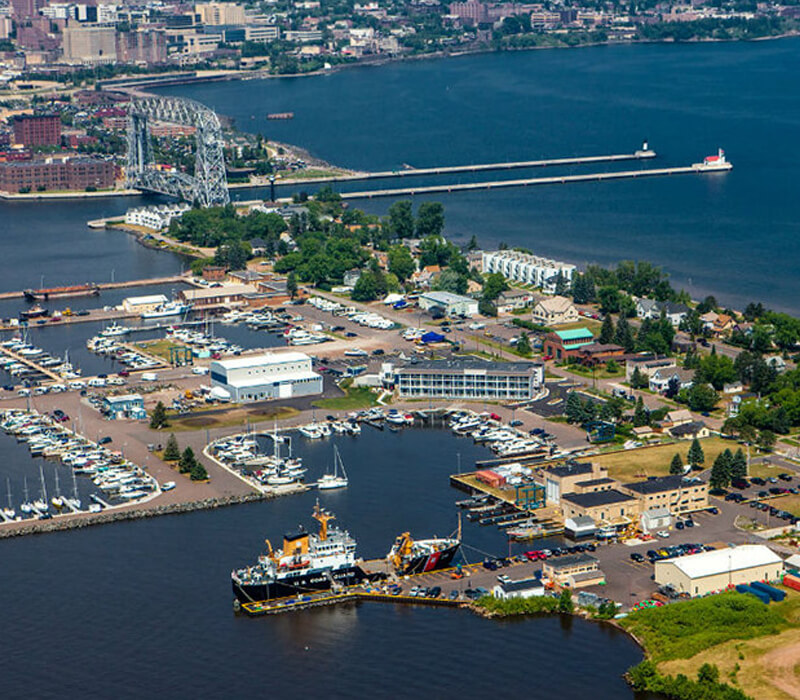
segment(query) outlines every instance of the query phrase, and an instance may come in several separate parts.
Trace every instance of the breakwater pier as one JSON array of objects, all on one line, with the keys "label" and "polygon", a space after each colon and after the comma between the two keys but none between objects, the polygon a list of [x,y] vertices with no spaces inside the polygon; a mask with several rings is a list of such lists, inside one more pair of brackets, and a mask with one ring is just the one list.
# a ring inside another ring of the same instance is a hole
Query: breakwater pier
[{"label": "breakwater pier", "polygon": [[[276,181],[277,185],[300,184],[319,184],[331,182],[362,181],[377,179],[407,178],[414,177],[448,175],[455,174],[540,168],[642,160],[653,159],[658,155],[644,143],[643,148],[632,153],[591,156],[579,156],[559,158],[471,164],[448,166],[438,166],[417,168],[410,166],[397,170],[359,172],[312,178],[292,179],[288,182]],[[270,183],[266,178],[248,183],[229,184],[230,189],[243,189],[266,186]]]},{"label": "breakwater pier", "polygon": [[689,174],[705,174],[728,171],[731,167],[710,168],[697,164],[689,166],[620,171],[616,172],[592,173],[532,178],[432,185],[426,186],[339,193],[342,199],[370,199],[380,197],[398,197],[428,194],[486,190],[518,187],[603,181]]}]

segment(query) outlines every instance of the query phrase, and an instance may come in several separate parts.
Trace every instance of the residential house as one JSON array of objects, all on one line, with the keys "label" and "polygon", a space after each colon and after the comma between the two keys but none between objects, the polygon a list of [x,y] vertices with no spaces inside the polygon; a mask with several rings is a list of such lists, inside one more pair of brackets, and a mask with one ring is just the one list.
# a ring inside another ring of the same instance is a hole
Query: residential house
[{"label": "residential house", "polygon": [[757,394],[753,392],[743,392],[738,394],[733,395],[727,409],[728,415],[730,417],[738,417],[741,406],[745,401],[758,400],[759,398]]},{"label": "residential house", "polygon": [[362,270],[356,268],[346,271],[343,276],[343,285],[349,287],[354,287],[360,278]]},{"label": "residential house", "polygon": [[628,357],[626,360],[626,381],[630,382],[635,370],[638,369],[641,374],[651,378],[658,370],[666,370],[677,367],[674,358],[654,358],[653,355],[647,354],[634,357]]},{"label": "residential house", "polygon": [[423,288],[430,288],[433,281],[441,272],[441,267],[437,265],[424,266],[424,267],[412,275],[411,280],[416,286]]},{"label": "residential house", "polygon": [[663,314],[668,319],[673,326],[677,327],[690,311],[689,307],[684,304],[672,302],[659,302],[648,299],[638,299],[636,306],[637,317],[641,319],[659,320]]},{"label": "residential house", "polygon": [[536,323],[547,326],[555,326],[574,322],[579,319],[579,315],[572,301],[565,297],[561,296],[553,296],[553,297],[541,300],[536,303],[532,312],[532,320]]},{"label": "residential house", "polygon": [[667,413],[664,420],[661,423],[662,427],[669,428],[682,424],[692,422],[693,418],[691,412],[687,409],[677,409]]},{"label": "residential house", "polygon": [[676,439],[692,440],[696,438],[702,439],[710,436],[710,429],[701,421],[692,421],[688,423],[683,423],[669,429],[669,434]]},{"label": "residential house", "polygon": [[494,303],[499,314],[509,314],[516,310],[523,309],[529,306],[532,302],[534,298],[531,293],[521,290],[510,289],[500,294],[500,295]]},{"label": "residential house", "polygon": [[267,242],[260,238],[253,238],[248,241],[251,247],[252,254],[257,257],[266,255],[267,251]]},{"label": "residential house", "polygon": [[719,314],[712,310],[700,316],[700,320],[704,329],[713,335],[719,337],[729,334],[733,330],[735,323],[734,318],[727,314]]},{"label": "residential house", "polygon": [[659,369],[650,376],[649,383],[649,389],[654,392],[662,394],[666,392],[673,380],[677,380],[679,389],[689,389],[693,385],[694,370],[689,370],[672,366],[674,367],[663,369]]},{"label": "residential house", "polygon": [[785,361],[782,356],[776,355],[765,357],[766,364],[775,370],[779,373],[783,373],[786,369],[787,366]]}]

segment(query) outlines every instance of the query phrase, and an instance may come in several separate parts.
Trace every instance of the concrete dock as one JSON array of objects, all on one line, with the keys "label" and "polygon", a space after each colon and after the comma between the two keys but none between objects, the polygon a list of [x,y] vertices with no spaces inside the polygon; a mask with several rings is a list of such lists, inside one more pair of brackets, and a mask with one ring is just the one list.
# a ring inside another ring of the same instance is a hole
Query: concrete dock
[{"label": "concrete dock", "polygon": [[340,193],[342,200],[361,199],[370,199],[380,197],[399,197],[439,193],[449,193],[463,191],[473,191],[517,187],[626,179],[689,174],[704,174],[726,172],[722,169],[705,169],[692,166],[634,170],[614,172],[593,173],[534,178],[434,185],[415,187]]}]

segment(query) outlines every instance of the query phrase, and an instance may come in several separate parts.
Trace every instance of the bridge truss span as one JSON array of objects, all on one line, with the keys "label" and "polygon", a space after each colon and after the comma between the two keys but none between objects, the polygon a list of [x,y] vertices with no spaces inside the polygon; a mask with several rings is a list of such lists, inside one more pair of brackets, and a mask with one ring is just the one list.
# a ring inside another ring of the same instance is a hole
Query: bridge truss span
[{"label": "bridge truss span", "polygon": [[[222,132],[218,117],[214,111],[198,102],[184,98],[166,97],[140,97],[132,100],[128,109],[126,182],[128,187],[166,194],[204,207],[225,205],[230,201],[225,168]],[[156,168],[149,127],[152,122],[166,122],[195,127],[195,171],[193,176],[177,171],[164,171]]]}]

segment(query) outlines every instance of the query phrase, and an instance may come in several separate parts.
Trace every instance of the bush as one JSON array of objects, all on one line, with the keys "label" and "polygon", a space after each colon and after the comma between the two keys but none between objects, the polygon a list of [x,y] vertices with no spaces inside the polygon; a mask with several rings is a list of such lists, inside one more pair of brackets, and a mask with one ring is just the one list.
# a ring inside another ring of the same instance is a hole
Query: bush
[{"label": "bush", "polygon": [[543,613],[552,613],[558,611],[559,600],[548,596],[542,596],[527,598],[512,598],[507,600],[503,600],[490,596],[484,596],[475,603],[488,611],[502,615],[521,615]]},{"label": "bush", "polygon": [[777,633],[787,624],[779,614],[750,595],[731,592],[709,597],[679,602],[660,608],[654,608],[635,611],[620,623],[643,642],[655,661],[690,657],[708,648],[732,639],[744,640]]}]

